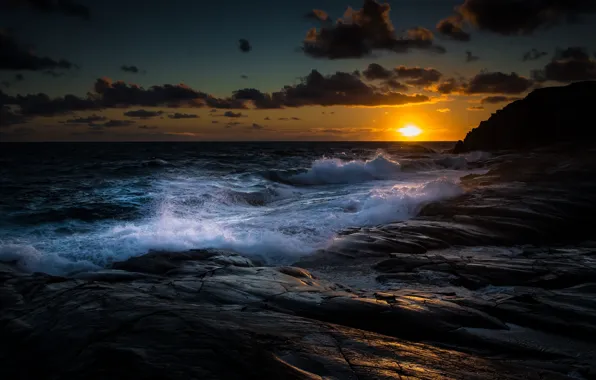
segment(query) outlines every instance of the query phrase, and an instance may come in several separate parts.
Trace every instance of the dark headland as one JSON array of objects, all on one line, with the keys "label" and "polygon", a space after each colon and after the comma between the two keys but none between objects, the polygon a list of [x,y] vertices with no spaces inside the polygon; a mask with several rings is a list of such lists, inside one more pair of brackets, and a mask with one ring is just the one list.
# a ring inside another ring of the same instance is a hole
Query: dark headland
[{"label": "dark headland", "polygon": [[564,87],[541,89],[499,111],[467,136],[458,146],[458,153],[476,150],[507,150],[479,163],[488,173],[464,177],[465,195],[424,206],[418,217],[405,222],[345,231],[327,250],[318,252],[289,267],[271,267],[229,251],[151,252],[97,272],[77,273],[65,277],[25,273],[19,260],[0,263],[0,379],[14,379],[406,379],[596,379],[596,245],[593,220],[596,210],[596,149],[583,143],[581,151],[559,142],[584,142],[592,137],[596,82],[585,82]]},{"label": "dark headland", "polygon": [[479,126],[467,134],[465,140],[458,142],[453,153],[461,153],[479,150],[488,151],[514,149],[529,149],[564,142],[581,143],[590,142],[596,136],[595,119],[596,93],[596,81],[587,81],[575,83],[562,87],[549,87],[535,90],[524,99],[515,101],[492,115],[488,120],[481,122]]}]

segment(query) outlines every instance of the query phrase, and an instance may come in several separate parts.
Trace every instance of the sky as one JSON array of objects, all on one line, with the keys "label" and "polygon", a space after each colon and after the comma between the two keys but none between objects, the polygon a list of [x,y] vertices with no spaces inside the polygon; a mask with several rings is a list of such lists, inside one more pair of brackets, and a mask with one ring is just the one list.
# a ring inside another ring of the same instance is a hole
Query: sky
[{"label": "sky", "polygon": [[[457,141],[497,110],[539,88],[596,79],[596,4],[595,0],[289,0],[284,2],[233,0],[222,2],[178,0],[163,1],[103,0],[0,0],[0,141],[214,141],[293,140],[392,141],[396,140]],[[399,129],[416,125],[423,133],[409,137],[400,134]]]}]

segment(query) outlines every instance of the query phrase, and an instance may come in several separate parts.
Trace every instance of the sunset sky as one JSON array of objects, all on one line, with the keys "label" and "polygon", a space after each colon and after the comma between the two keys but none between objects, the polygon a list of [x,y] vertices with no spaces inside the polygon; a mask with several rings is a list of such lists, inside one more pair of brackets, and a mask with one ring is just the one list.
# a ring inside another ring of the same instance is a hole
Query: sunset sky
[{"label": "sunset sky", "polygon": [[269,140],[407,140],[396,130],[412,124],[424,130],[415,140],[458,140],[498,109],[538,87],[561,85],[580,80],[596,80],[596,0],[427,0],[308,0],[276,2],[268,0],[189,1],[77,0],[0,0],[0,141],[140,141]]}]

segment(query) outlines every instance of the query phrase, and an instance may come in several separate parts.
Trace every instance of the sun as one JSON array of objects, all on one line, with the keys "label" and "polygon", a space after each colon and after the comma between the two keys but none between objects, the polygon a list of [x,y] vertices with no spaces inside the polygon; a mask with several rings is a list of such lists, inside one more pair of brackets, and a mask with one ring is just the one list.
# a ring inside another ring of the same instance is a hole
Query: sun
[{"label": "sun", "polygon": [[423,131],[419,128],[416,126],[412,125],[408,125],[404,127],[397,130],[400,133],[405,137],[416,137],[420,135]]}]

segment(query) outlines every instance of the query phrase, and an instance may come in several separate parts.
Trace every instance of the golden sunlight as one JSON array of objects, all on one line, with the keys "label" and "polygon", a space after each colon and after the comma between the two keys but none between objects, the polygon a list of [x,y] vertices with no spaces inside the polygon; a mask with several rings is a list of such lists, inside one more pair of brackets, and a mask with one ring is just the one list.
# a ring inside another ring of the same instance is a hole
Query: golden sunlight
[{"label": "golden sunlight", "polygon": [[405,137],[415,137],[420,135],[423,131],[419,128],[416,126],[412,125],[408,125],[404,127],[397,130],[400,133]]}]

